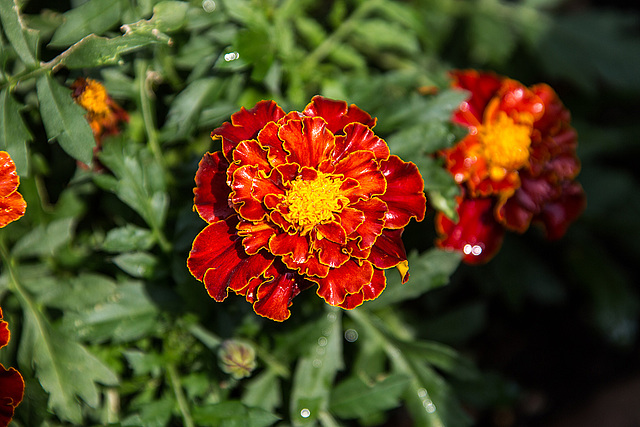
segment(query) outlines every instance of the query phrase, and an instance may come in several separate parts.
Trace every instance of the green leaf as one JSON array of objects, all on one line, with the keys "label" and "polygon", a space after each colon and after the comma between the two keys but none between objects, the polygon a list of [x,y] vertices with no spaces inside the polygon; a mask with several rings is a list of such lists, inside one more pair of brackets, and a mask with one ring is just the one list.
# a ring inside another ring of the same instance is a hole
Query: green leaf
[{"label": "green leaf", "polygon": [[221,83],[218,79],[212,78],[202,78],[192,82],[176,96],[168,113],[168,117],[165,125],[163,131],[169,131],[175,134],[175,138],[187,137],[197,126],[202,109],[210,103],[211,95],[214,90],[220,87]]},{"label": "green leaf", "polygon": [[343,367],[342,346],[341,312],[336,310],[330,310],[325,317],[318,324],[315,344],[311,346],[306,356],[299,359],[293,379],[290,403],[290,416],[294,426],[314,424],[319,418],[322,412],[328,411],[330,393],[336,373]]},{"label": "green leaf", "polygon": [[[62,326],[79,337],[92,342],[102,342],[110,339],[116,342],[128,342],[145,336],[157,326],[158,309],[147,293],[142,282],[123,282],[110,288],[111,292],[103,299],[97,302],[92,306],[86,306],[81,310],[74,312],[66,311]],[[90,292],[92,286],[87,285],[84,292]]]},{"label": "green leaf", "polygon": [[420,51],[419,44],[415,34],[404,27],[395,22],[384,19],[370,19],[359,23],[354,29],[354,35],[360,43],[364,44],[375,50],[388,50],[394,52],[401,52],[407,54],[414,54]]},{"label": "green leaf", "polygon": [[95,408],[99,403],[99,395],[96,383],[101,383],[105,385],[116,385],[118,380],[115,374],[102,362],[89,352],[71,336],[65,335],[53,329],[41,313],[34,310],[24,310],[25,316],[21,341],[18,357],[21,365],[34,367],[41,385],[49,394],[48,408],[61,418],[79,425],[82,419],[82,408],[77,398],[81,398],[89,406]]},{"label": "green leaf", "polygon": [[0,0],[0,22],[2,22],[2,28],[7,38],[24,64],[30,67],[36,67],[38,64],[37,49],[39,36],[37,32],[27,27],[23,21],[20,11],[20,6],[17,0]]},{"label": "green leaf", "polygon": [[28,171],[28,153],[27,142],[33,139],[20,114],[21,105],[11,96],[9,89],[6,87],[0,91],[0,149],[8,152],[16,165],[16,169],[19,175],[27,175]]},{"label": "green leaf", "polygon": [[510,22],[501,17],[491,13],[476,13],[471,15],[468,27],[470,33],[469,37],[470,51],[471,58],[481,64],[487,64],[502,65],[507,61],[515,49],[517,42],[517,38],[510,26]]},{"label": "green leaf", "polygon": [[456,198],[460,193],[460,187],[455,181],[452,175],[441,165],[439,160],[429,156],[425,156],[412,159],[417,166],[424,180],[428,203],[436,209],[442,212],[450,218],[457,219],[457,203]]},{"label": "green leaf", "polygon": [[277,422],[280,418],[264,409],[247,407],[239,401],[229,400],[217,404],[209,405],[205,405],[194,407],[192,413],[193,420],[199,425],[213,425],[221,427],[267,427],[272,425]]},{"label": "green leaf", "polygon": [[12,253],[16,257],[20,257],[50,255],[54,255],[57,250],[71,239],[73,232],[74,218],[65,218],[51,222],[47,225],[41,225],[33,229],[19,240],[14,247]]},{"label": "green leaf", "polygon": [[409,379],[406,375],[400,374],[393,374],[380,381],[369,384],[359,377],[352,377],[338,384],[332,392],[330,410],[339,417],[348,419],[355,418],[363,418],[369,416],[373,413],[387,410],[400,406],[400,399],[402,394],[409,384]]},{"label": "green leaf", "polygon": [[158,264],[157,258],[146,252],[132,252],[130,253],[123,253],[117,256],[113,260],[113,262],[124,271],[134,277],[141,278],[150,278],[153,274]]},{"label": "green leaf", "polygon": [[120,21],[121,7],[121,0],[90,0],[68,11],[64,15],[64,21],[55,32],[49,45],[55,47],[68,46],[78,41],[90,33],[101,34],[113,27]]},{"label": "green leaf", "polygon": [[242,403],[250,407],[261,408],[267,411],[272,412],[281,405],[281,390],[280,381],[277,373],[273,370],[269,369],[251,379],[246,385],[245,392],[242,397]]},{"label": "green leaf", "polygon": [[141,216],[153,230],[160,229],[164,223],[169,203],[168,196],[165,191],[166,186],[161,167],[154,159],[149,150],[129,141],[123,139],[113,138],[109,144],[105,144],[99,156],[102,163],[112,171],[118,180],[117,184],[111,180],[104,183],[124,202]]},{"label": "green leaf", "polygon": [[150,249],[154,243],[154,238],[150,230],[136,226],[132,224],[128,224],[124,226],[110,230],[107,234],[105,240],[102,244],[102,249],[108,252],[113,252],[115,253],[122,252],[141,251]]},{"label": "green leaf", "polygon": [[461,257],[457,252],[449,252],[437,249],[432,249],[422,254],[413,251],[408,257],[410,278],[408,282],[402,285],[399,274],[387,274],[387,287],[377,299],[367,302],[367,308],[369,309],[387,306],[408,299],[415,298],[428,291],[448,284],[451,274],[456,270],[459,265]]},{"label": "green leaf", "polygon": [[70,90],[62,86],[52,78],[48,73],[37,79],[37,94],[40,105],[40,110],[42,118],[49,140],[57,139],[63,149],[73,158],[87,164],[91,164],[95,145],[94,137],[91,129],[85,118],[86,111],[73,101]]}]

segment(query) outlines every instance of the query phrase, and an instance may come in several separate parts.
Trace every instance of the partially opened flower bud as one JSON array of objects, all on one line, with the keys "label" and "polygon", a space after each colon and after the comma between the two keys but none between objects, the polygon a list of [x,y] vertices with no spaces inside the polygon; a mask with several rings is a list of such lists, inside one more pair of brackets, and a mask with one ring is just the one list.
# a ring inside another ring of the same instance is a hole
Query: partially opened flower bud
[{"label": "partially opened flower bud", "polygon": [[236,340],[227,340],[222,343],[218,353],[220,368],[226,373],[231,374],[233,378],[238,379],[250,376],[256,366],[255,351],[249,344]]}]

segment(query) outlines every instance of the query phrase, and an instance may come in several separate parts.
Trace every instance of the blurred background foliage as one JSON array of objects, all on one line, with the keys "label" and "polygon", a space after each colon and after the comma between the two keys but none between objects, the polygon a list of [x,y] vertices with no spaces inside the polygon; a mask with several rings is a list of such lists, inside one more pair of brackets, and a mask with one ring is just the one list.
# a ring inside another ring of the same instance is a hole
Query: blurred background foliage
[{"label": "blurred background foliage", "polygon": [[[0,149],[8,151],[16,163],[28,209],[24,218],[0,231],[3,266],[0,281],[0,302],[14,336],[0,356],[3,365],[18,367],[27,382],[25,399],[16,411],[15,426],[63,425],[184,426],[354,425],[373,426],[550,425],[595,399],[601,389],[638,375],[638,290],[634,267],[640,260],[639,140],[640,50],[638,8],[619,3],[578,0],[210,0],[176,1],[134,0],[42,1],[0,0]],[[193,178],[203,152],[219,149],[208,135],[238,108],[274,98],[285,110],[301,110],[314,94],[347,100],[378,118],[376,133],[386,139],[393,153],[416,163],[423,174],[431,216],[405,230],[405,243],[410,254],[411,280],[404,286],[392,271],[383,296],[353,311],[334,310],[304,292],[295,301],[291,318],[281,325],[258,317],[238,296],[217,305],[186,269],[185,261],[193,240],[204,224],[192,210]],[[528,84],[549,82],[569,109],[579,134],[580,178],[588,197],[588,208],[561,241],[549,243],[536,228],[522,235],[509,235],[496,258],[483,267],[462,266],[457,255],[433,249],[433,210],[454,213],[457,187],[430,153],[453,144],[464,134],[448,120],[466,94],[449,90],[448,69],[475,68],[495,71]],[[79,76],[96,78],[131,116],[121,135],[105,140],[98,160],[106,169],[100,173],[76,165],[91,162],[94,140],[81,108],[74,104],[67,87]],[[253,349],[258,367],[242,374],[219,363],[243,345]],[[604,408],[607,424],[615,427],[614,408]]]}]

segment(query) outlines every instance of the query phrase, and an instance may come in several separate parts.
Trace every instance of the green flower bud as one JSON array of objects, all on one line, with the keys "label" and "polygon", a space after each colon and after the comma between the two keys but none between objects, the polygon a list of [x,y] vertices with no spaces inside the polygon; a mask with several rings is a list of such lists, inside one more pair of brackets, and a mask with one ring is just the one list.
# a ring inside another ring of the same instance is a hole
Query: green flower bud
[{"label": "green flower bud", "polygon": [[226,373],[231,374],[234,379],[239,379],[250,376],[252,371],[256,368],[255,352],[254,348],[248,344],[237,340],[227,340],[222,343],[218,353],[220,368]]}]

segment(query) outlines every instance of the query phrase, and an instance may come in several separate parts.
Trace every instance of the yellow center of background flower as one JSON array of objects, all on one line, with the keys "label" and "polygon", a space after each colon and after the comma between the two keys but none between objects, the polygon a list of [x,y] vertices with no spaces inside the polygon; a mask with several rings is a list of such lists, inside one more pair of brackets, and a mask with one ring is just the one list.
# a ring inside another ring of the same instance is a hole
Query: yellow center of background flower
[{"label": "yellow center of background flower", "polygon": [[103,115],[109,113],[109,107],[107,104],[108,95],[104,86],[100,83],[90,79],[87,79],[86,85],[82,93],[78,98],[78,103],[88,111],[94,114]]},{"label": "yellow center of background flower", "polygon": [[531,134],[533,118],[529,113],[522,113],[518,119],[518,124],[504,112],[499,112],[497,119],[478,128],[478,136],[482,146],[482,155],[488,161],[490,177],[496,181],[505,177],[508,171],[516,170],[528,164],[529,158],[529,149],[531,142]]},{"label": "yellow center of background flower", "polygon": [[284,202],[289,208],[289,212],[286,218],[289,222],[297,225],[304,235],[316,225],[333,219],[333,214],[341,211],[344,206],[349,203],[349,199],[341,194],[340,189],[342,182],[339,178],[319,172],[317,178],[313,180],[304,180],[300,177],[291,182],[291,186],[285,197]]}]

